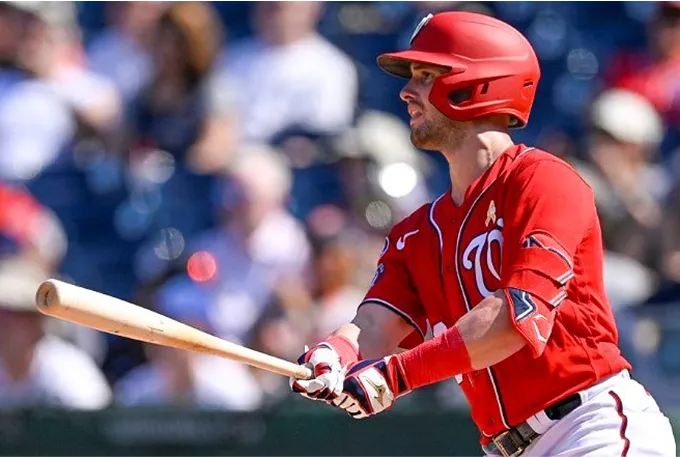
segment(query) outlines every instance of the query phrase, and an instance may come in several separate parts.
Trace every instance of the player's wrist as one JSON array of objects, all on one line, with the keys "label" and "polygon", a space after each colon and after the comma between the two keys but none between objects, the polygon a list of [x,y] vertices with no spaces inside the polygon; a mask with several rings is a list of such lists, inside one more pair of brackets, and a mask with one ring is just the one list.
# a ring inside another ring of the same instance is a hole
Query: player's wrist
[{"label": "player's wrist", "polygon": [[386,378],[395,398],[402,396],[412,391],[413,388],[408,377],[401,358],[398,356],[389,356],[385,358]]},{"label": "player's wrist", "polygon": [[458,375],[472,371],[471,359],[465,343],[458,329],[454,326],[438,336],[396,356],[397,362],[402,371],[407,386],[409,390],[415,389],[454,377]]},{"label": "player's wrist", "polygon": [[327,338],[317,346],[323,347],[327,347],[335,351],[339,358],[342,367],[362,359],[358,348],[356,344],[346,337],[341,335],[334,335]]}]

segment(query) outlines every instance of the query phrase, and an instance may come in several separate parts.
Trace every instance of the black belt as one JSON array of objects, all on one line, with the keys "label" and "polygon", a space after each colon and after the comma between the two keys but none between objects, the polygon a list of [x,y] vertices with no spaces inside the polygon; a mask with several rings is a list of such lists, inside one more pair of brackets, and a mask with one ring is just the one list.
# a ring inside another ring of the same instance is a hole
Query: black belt
[{"label": "black belt", "polygon": [[[500,452],[500,455],[504,457],[516,457],[522,454],[527,447],[540,435],[526,422],[515,427],[500,433],[492,437],[492,443],[486,446],[486,450],[492,454]],[[547,417],[552,420],[560,420],[582,404],[581,396],[577,393],[545,409],[544,411]]]}]

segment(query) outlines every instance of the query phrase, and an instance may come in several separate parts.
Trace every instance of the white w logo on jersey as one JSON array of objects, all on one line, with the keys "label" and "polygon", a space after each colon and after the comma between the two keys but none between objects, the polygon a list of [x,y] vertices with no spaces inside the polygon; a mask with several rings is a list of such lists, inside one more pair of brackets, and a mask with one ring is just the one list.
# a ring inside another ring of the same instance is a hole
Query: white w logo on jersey
[{"label": "white w logo on jersey", "polygon": [[474,269],[476,286],[480,294],[484,297],[492,295],[493,291],[489,290],[484,280],[484,271],[482,263],[485,261],[487,270],[497,279],[500,280],[500,268],[494,265],[491,247],[493,243],[498,243],[499,251],[502,251],[503,237],[501,230],[503,226],[503,219],[499,218],[496,223],[499,228],[495,228],[491,231],[480,234],[473,238],[463,252],[463,267],[468,270]]}]

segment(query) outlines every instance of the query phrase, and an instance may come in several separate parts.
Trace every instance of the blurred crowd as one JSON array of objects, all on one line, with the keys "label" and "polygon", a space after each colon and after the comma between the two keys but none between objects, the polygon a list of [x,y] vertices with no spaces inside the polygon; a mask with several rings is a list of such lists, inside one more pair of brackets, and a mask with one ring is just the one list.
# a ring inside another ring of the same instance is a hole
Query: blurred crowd
[{"label": "blurred crowd", "polygon": [[[680,2],[499,2],[230,2],[226,3],[178,2],[0,2],[0,408],[42,405],[94,410],[113,405],[183,405],[242,411],[264,408],[288,397],[287,379],[226,360],[130,341],[42,317],[32,305],[36,286],[50,276],[129,300],[235,342],[290,360],[352,316],[370,282],[384,237],[394,223],[447,189],[448,172],[442,158],[411,146],[405,112],[397,96],[402,82],[383,74],[374,63],[378,53],[406,46],[414,25],[428,12],[459,9],[497,16],[524,31],[540,55],[543,75],[529,127],[515,133],[516,141],[539,146],[571,162],[595,190],[606,246],[605,281],[616,313],[633,308],[680,308],[680,29]],[[627,351],[658,355],[664,351],[662,334],[680,335],[648,321],[634,321],[622,334]],[[463,405],[453,382],[427,391],[444,404]],[[680,376],[680,364],[673,352],[662,365],[667,377]]]}]

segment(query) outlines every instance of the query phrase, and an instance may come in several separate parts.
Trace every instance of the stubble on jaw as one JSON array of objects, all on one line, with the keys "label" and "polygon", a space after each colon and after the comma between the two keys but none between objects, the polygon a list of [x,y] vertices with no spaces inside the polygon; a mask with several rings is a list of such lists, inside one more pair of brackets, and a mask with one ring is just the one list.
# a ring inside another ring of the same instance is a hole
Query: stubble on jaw
[{"label": "stubble on jaw", "polygon": [[420,149],[439,151],[443,149],[456,149],[463,141],[465,134],[463,123],[452,120],[437,111],[431,116],[431,119],[425,119],[419,125],[411,128],[411,133],[410,138],[413,145]]}]

